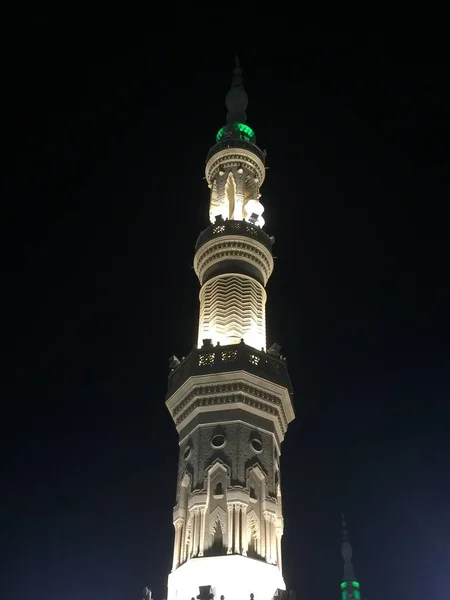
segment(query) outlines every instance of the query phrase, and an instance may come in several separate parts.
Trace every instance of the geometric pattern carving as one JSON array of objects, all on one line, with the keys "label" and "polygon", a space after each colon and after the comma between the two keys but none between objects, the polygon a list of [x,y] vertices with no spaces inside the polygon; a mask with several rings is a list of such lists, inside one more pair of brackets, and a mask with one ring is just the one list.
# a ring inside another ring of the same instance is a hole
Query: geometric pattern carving
[{"label": "geometric pattern carving", "polygon": [[198,386],[187,395],[173,410],[173,417],[176,425],[183,421],[190,413],[198,407],[233,403],[240,402],[268,413],[277,417],[282,430],[286,431],[288,424],[287,418],[280,398],[267,392],[243,382],[234,382],[219,384]]},{"label": "geometric pattern carving", "polygon": [[186,535],[185,542],[188,549],[191,545],[192,541],[192,517],[191,514],[188,518],[188,521],[186,527]]},{"label": "geometric pattern carving", "polygon": [[251,537],[255,540],[260,540],[260,520],[253,509],[247,513],[246,518],[246,523],[249,540]]},{"label": "geometric pattern carving", "polygon": [[246,276],[233,274],[213,278],[203,285],[200,294],[200,314],[199,323],[198,346],[201,347],[203,339],[211,339],[214,346],[218,341],[222,346],[240,342],[242,338],[247,345],[260,349],[266,346],[265,313],[266,294],[263,287],[254,279]]},{"label": "geometric pattern carving", "polygon": [[177,425],[181,422],[192,412],[198,407],[207,406],[236,403],[244,404],[258,409],[276,417],[281,426],[280,414],[278,410],[262,402],[253,399],[243,394],[237,394],[235,393],[227,395],[202,398],[198,398],[192,402],[188,408],[175,419],[175,424]]},{"label": "geometric pattern carving", "polygon": [[207,243],[198,250],[194,258],[194,268],[198,278],[202,282],[205,271],[211,264],[219,262],[226,259],[236,259],[243,260],[257,267],[261,274],[264,284],[266,284],[273,270],[274,263],[271,252],[259,242],[246,238],[248,237],[236,237],[228,239],[224,237],[213,240]]},{"label": "geometric pattern carving", "polygon": [[209,514],[209,532],[211,536],[215,534],[217,525],[219,525],[221,529],[223,537],[226,538],[227,534],[227,515],[225,511],[222,507],[218,506]]},{"label": "geometric pattern carving", "polygon": [[205,173],[208,183],[211,184],[221,168],[226,169],[231,169],[234,167],[243,165],[250,171],[255,173],[259,179],[259,184],[262,185],[265,177],[265,168],[261,159],[256,155],[255,151],[251,151],[241,148],[231,148],[215,152],[213,156],[208,160],[205,169]]}]

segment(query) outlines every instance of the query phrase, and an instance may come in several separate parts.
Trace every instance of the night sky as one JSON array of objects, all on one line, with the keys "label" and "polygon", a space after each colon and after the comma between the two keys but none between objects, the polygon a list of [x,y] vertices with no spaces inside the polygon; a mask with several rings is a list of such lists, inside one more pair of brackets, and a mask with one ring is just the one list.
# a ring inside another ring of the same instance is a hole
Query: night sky
[{"label": "night sky", "polygon": [[[205,157],[225,119],[224,99],[230,83],[235,48],[194,37],[180,48],[160,34],[135,36],[104,30],[63,27],[38,19],[10,32],[10,62],[7,72],[4,149],[12,160],[2,198],[4,250],[2,419],[1,554],[1,598],[11,600],[140,600],[142,587],[149,585],[156,600],[164,600],[172,555],[172,520],[177,468],[177,433],[164,403],[170,355],[185,356],[196,342],[198,283],[192,268],[195,240],[208,221],[208,189],[203,179]],[[328,32],[304,27],[292,53],[265,52],[261,43],[239,49],[249,98],[248,121],[267,155],[267,179],[261,190],[268,234],[275,236],[275,270],[267,289],[268,343],[278,342],[287,358],[294,389],[296,416],[283,443],[281,465],[285,517],[284,576],[299,600],[338,600],[343,567],[340,555],[340,514],[346,513],[363,598],[437,599],[447,595],[450,579],[450,478],[448,222],[444,214],[449,195],[449,88],[445,41],[439,34],[418,39],[400,34]]]}]

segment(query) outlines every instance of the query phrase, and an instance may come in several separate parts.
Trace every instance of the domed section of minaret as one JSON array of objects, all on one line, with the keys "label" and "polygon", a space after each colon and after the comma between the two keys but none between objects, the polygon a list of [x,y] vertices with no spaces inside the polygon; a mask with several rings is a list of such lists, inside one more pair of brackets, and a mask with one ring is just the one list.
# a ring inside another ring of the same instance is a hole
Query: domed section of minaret
[{"label": "domed section of minaret", "polygon": [[238,149],[238,148],[250,150],[258,159],[264,168],[265,153],[260,150],[256,145],[256,138],[254,130],[247,123],[247,116],[248,96],[243,83],[242,69],[236,56],[236,64],[233,74],[231,87],[226,96],[226,104],[227,110],[226,121],[226,125],[220,128],[216,136],[216,143],[211,149],[208,155],[207,160],[208,165],[213,156],[224,149]]},{"label": "domed section of minaret", "polygon": [[351,545],[348,541],[344,541],[341,546],[341,555],[345,562],[347,562],[351,561],[352,555],[352,549]]},{"label": "domed section of minaret", "polygon": [[231,88],[227,94],[226,99],[226,106],[228,110],[227,119],[227,123],[231,124],[236,123],[245,123],[247,118],[246,111],[248,104],[248,97],[245,89],[243,85],[242,70],[240,66],[238,57],[236,55],[236,65],[234,70]]}]

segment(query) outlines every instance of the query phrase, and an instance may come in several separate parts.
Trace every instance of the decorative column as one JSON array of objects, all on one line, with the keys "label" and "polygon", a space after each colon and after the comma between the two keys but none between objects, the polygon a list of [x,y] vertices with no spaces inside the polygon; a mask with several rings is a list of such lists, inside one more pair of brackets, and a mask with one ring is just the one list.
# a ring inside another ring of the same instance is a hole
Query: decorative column
[{"label": "decorative column", "polygon": [[228,514],[228,519],[227,538],[228,536],[227,543],[228,543],[227,554],[232,554],[233,548],[233,504],[229,503],[227,504]]},{"label": "decorative column", "polygon": [[173,561],[173,565],[172,570],[176,569],[180,563],[180,558],[181,542],[183,522],[180,518],[174,523],[175,531],[174,550]]},{"label": "decorative column", "polygon": [[273,564],[277,564],[277,546],[276,531],[275,524],[276,516],[273,514],[271,514],[270,524],[271,538],[271,563]]},{"label": "decorative column", "polygon": [[265,556],[266,562],[271,563],[271,531],[270,514],[268,511],[264,511],[263,515],[264,517],[265,540]]},{"label": "decorative column", "polygon": [[263,512],[262,517],[260,523],[260,527],[258,545],[258,554],[263,558],[265,558],[266,553],[265,532],[265,521],[264,514]]},{"label": "decorative column", "polygon": [[241,530],[242,550],[242,554],[247,557],[248,549],[248,535],[246,518],[247,506],[249,506],[243,503],[241,505]]},{"label": "decorative column", "polygon": [[186,530],[185,539],[186,537],[185,548],[186,556],[186,560],[188,560],[192,557],[193,539],[193,533],[194,519],[192,511],[190,515]]},{"label": "decorative column", "polygon": [[205,526],[206,506],[204,506],[199,509],[200,523],[199,531],[200,535],[199,546],[199,551],[198,556],[203,556],[204,554],[205,529]]},{"label": "decorative column", "polygon": [[240,504],[235,502],[234,507],[234,552],[238,554],[241,552],[240,545]]},{"label": "decorative column", "polygon": [[197,539],[197,532],[198,526],[197,509],[195,508],[193,509],[192,510],[192,525],[191,542],[190,557],[195,557],[197,554],[197,546],[198,548]]},{"label": "decorative column", "polygon": [[186,547],[187,535],[187,525],[186,521],[184,521],[182,527],[180,544],[181,542],[180,557],[180,564],[183,564],[187,559],[187,551]]},{"label": "decorative column", "polygon": [[195,556],[198,556],[199,552],[200,532],[201,525],[200,520],[200,512],[198,506],[195,510],[195,515],[196,515],[195,519],[196,525],[196,533],[195,552]]},{"label": "decorative column", "polygon": [[281,546],[281,542],[282,534],[283,532],[281,527],[277,526],[276,529],[277,549],[277,564],[281,572],[282,568],[282,561]]}]

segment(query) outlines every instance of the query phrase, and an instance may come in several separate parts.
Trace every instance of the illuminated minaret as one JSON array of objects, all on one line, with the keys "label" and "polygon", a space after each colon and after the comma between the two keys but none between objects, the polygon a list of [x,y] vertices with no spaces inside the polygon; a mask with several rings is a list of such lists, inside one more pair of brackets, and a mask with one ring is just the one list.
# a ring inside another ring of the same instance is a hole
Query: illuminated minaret
[{"label": "illuminated minaret", "polygon": [[178,432],[180,446],[176,502],[172,516],[175,532],[172,570],[168,583],[168,600],[190,600],[199,596],[203,599],[250,600],[250,593],[258,600],[271,600],[277,592],[285,589],[282,573],[281,544],[283,521],[280,482],[280,450],[288,425],[294,418],[291,386],[285,361],[276,343],[266,349],[265,307],[266,301],[265,287],[273,269],[272,247],[274,239],[265,232],[260,190],[265,178],[265,153],[257,146],[254,132],[246,123],[247,94],[243,86],[241,70],[237,62],[230,90],[226,96],[227,124],[218,131],[216,141],[206,157],[206,180],[210,191],[209,226],[201,232],[195,247],[194,268],[200,283],[198,343],[182,361],[172,356],[166,403]]},{"label": "illuminated minaret", "polygon": [[344,574],[343,579],[340,585],[341,589],[341,600],[361,600],[360,585],[356,578],[354,571],[353,563],[351,562],[353,551],[348,537],[347,524],[343,514],[342,517],[342,534],[341,555],[344,561]]}]

